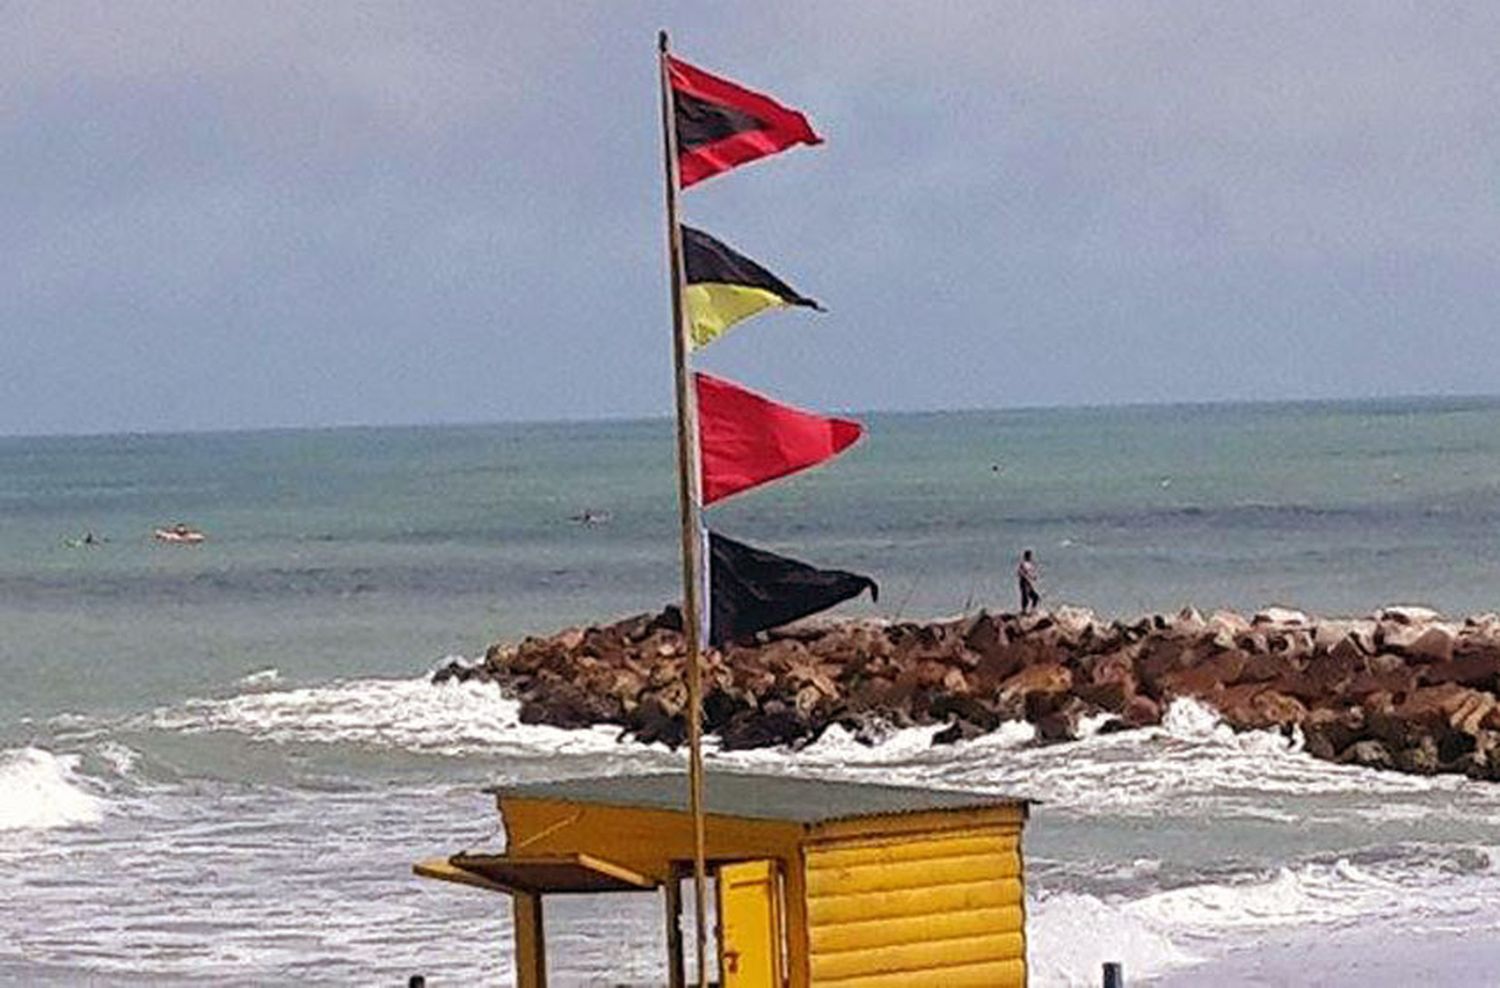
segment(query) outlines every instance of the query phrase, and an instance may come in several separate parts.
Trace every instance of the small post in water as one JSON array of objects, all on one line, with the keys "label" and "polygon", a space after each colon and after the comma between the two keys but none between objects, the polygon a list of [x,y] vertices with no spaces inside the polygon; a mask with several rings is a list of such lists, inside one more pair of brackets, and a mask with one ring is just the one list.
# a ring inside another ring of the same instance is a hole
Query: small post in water
[{"label": "small post in water", "polygon": [[1123,967],[1120,962],[1104,962],[1103,967],[1103,988],[1124,988]]}]

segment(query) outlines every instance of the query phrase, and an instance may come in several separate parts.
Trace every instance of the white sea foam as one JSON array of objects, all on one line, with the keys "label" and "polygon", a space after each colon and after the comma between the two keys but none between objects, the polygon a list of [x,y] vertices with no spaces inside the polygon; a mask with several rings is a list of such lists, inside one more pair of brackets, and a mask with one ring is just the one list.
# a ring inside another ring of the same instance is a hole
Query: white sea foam
[{"label": "white sea foam", "polygon": [[1302,750],[1300,740],[1272,731],[1235,732],[1211,709],[1187,699],[1173,703],[1159,727],[1111,734],[1086,733],[1078,742],[1036,746],[1032,726],[1014,722],[981,737],[947,746],[931,746],[935,728],[913,728],[895,733],[875,746],[864,746],[839,728],[830,729],[819,742],[799,752],[764,750],[720,754],[715,760],[727,766],[1003,792],[1046,802],[1050,808],[1092,816],[1180,816],[1223,815],[1287,822],[1299,821],[1305,806],[1292,813],[1278,804],[1287,797],[1328,796],[1372,800],[1464,791],[1477,803],[1491,803],[1500,811],[1500,797],[1458,776],[1417,777],[1335,764],[1313,758]]},{"label": "white sea foam", "polygon": [[[1458,776],[1419,777],[1327,763],[1305,754],[1299,740],[1273,731],[1235,732],[1204,705],[1183,699],[1171,705],[1160,727],[1100,735],[1094,723],[1078,742],[1036,746],[1031,725],[1012,722],[989,734],[953,745],[932,746],[937,727],[900,729],[873,746],[863,743],[841,727],[833,726],[815,743],[795,753],[780,748],[720,753],[710,737],[707,757],[724,768],[865,779],[1003,792],[1044,801],[1052,808],[1094,816],[1199,815],[1206,813],[1290,822],[1303,818],[1275,804],[1281,797],[1346,796],[1378,804],[1383,797],[1417,797],[1433,793],[1475,793],[1474,784]],[[624,770],[638,757],[659,766],[666,749],[621,739],[618,727],[604,725],[576,731],[520,723],[519,706],[491,684],[451,682],[439,685],[420,679],[366,679],[305,688],[247,692],[225,699],[200,699],[154,712],[150,727],[193,733],[227,730],[270,742],[350,743],[453,756],[484,754],[540,759],[561,755],[611,755]],[[1500,796],[1471,798],[1472,808],[1500,812]]]},{"label": "white sea foam", "polygon": [[505,698],[494,685],[475,682],[434,685],[424,678],[396,680],[369,679],[287,690],[247,693],[224,699],[200,699],[154,712],[148,721],[153,728],[194,733],[225,730],[272,742],[352,743],[447,755],[507,753],[538,756],[619,752],[618,728],[601,726],[579,731],[520,723],[518,702]]},{"label": "white sea foam", "polygon": [[98,756],[115,775],[123,777],[131,774],[139,762],[140,754],[124,744],[112,740],[101,743],[94,749]]},{"label": "white sea foam", "polygon": [[98,822],[104,814],[104,801],[86,788],[77,772],[79,759],[76,755],[57,755],[42,748],[28,747],[0,751],[0,831],[23,830],[43,830]]},{"label": "white sea foam", "polygon": [[1450,858],[1402,859],[1380,864],[1356,864],[1345,858],[1281,869],[1274,875],[1249,881],[1196,885],[1156,893],[1131,904],[1132,913],[1193,938],[1214,939],[1232,932],[1290,927],[1363,925],[1383,920],[1400,921],[1408,932],[1443,926],[1460,916],[1472,921],[1482,912],[1486,916],[1474,926],[1491,926],[1500,920],[1500,908],[1495,905],[1500,883],[1489,852],[1471,848],[1484,865],[1456,870]]},{"label": "white sea foam", "polygon": [[259,689],[272,686],[279,682],[280,678],[279,670],[275,668],[266,668],[248,674],[238,679],[236,685],[246,689]]},{"label": "white sea foam", "polygon": [[[1494,904],[1500,891],[1500,877],[1490,865],[1456,872],[1448,859],[1414,854],[1378,865],[1357,865],[1344,858],[1283,868],[1271,875],[1245,874],[1217,882],[1193,884],[1134,897],[1105,897],[1069,892],[1036,894],[1028,904],[1030,949],[1037,985],[1097,985],[1101,963],[1120,960],[1132,979],[1149,978],[1289,933],[1390,925],[1394,936],[1494,930],[1500,922],[1500,908]],[[1486,851],[1471,849],[1480,861],[1493,860]]]},{"label": "white sea foam", "polygon": [[[1207,707],[1179,703],[1157,729],[1085,737],[1077,743],[1036,746],[1031,726],[1013,723],[969,742],[933,747],[934,727],[897,731],[871,747],[837,726],[805,750],[709,751],[710,764],[724,768],[1008,792],[1043,799],[1032,829],[1056,847],[1032,853],[1035,869],[1028,906],[1034,985],[1096,985],[1103,960],[1123,960],[1133,982],[1301,933],[1383,923],[1410,937],[1424,930],[1500,930],[1500,878],[1480,849],[1394,843],[1361,850],[1365,838],[1337,835],[1316,845],[1337,853],[1268,850],[1264,819],[1300,824],[1381,805],[1447,807],[1451,821],[1473,820],[1473,809],[1500,809],[1500,796],[1465,780],[1396,776],[1316,761],[1278,732],[1233,733]],[[519,706],[489,683],[433,685],[422,679],[357,681],[198,700],[156,711],[132,729],[234,733],[259,742],[350,744],[448,756],[500,755],[506,764],[525,759],[530,775],[579,770],[619,771],[681,764],[662,749],[620,740],[614,727],[572,731],[519,723]],[[345,849],[342,835],[378,820],[384,843],[367,849],[371,863],[408,857],[432,843],[433,804],[464,820],[445,844],[464,844],[494,825],[483,801],[441,787],[427,794],[393,792],[372,803],[366,793],[270,794],[232,788],[236,809],[210,821],[170,793],[141,802],[146,825],[118,844],[144,873],[172,862],[183,888],[196,888],[204,862],[236,862],[217,879],[239,883],[234,897],[216,892],[214,910],[234,909],[224,928],[245,931],[233,957],[214,954],[201,962],[222,969],[260,971],[273,945],[293,942],[284,932],[302,921],[260,890],[284,879],[285,865],[258,864],[290,834],[312,833]],[[370,920],[404,928],[402,963],[418,964],[428,942],[448,928],[434,916],[470,918],[462,898],[435,908],[392,883],[381,898],[349,912],[347,924],[321,927],[319,951],[342,958],[359,955]],[[1136,840],[1160,818],[1165,834],[1139,845],[1147,857],[1085,849],[1072,858],[1075,837],[1091,848],[1112,817],[1129,817],[1121,832]],[[622,932],[593,958],[575,938],[574,975],[613,969],[629,938]],[[1170,843],[1173,834],[1199,835],[1206,820],[1227,833],[1224,859]],[[157,905],[131,902],[122,886],[106,913],[113,920],[135,908],[137,925],[159,923]],[[50,937],[75,904],[60,899],[35,938]],[[134,768],[129,750],[98,753],[123,774]],[[613,913],[584,910],[575,927],[591,931]],[[163,952],[155,969],[178,972],[186,962]],[[108,820],[129,828],[135,819],[123,808]],[[647,965],[657,954],[635,952],[628,963]],[[194,958],[206,947],[169,944]],[[1391,820],[1410,826],[1416,815],[1402,811]],[[467,980],[504,974],[488,968]],[[1235,836],[1257,842],[1252,854]]]},{"label": "white sea foam", "polygon": [[1038,986],[1092,988],[1098,985],[1102,964],[1108,961],[1120,962],[1132,980],[1148,978],[1198,962],[1201,958],[1175,945],[1169,933],[1150,919],[1134,915],[1127,905],[1114,904],[1086,894],[1060,893],[1034,896],[1028,901],[1027,916],[1028,951],[1031,962],[1031,981]]}]

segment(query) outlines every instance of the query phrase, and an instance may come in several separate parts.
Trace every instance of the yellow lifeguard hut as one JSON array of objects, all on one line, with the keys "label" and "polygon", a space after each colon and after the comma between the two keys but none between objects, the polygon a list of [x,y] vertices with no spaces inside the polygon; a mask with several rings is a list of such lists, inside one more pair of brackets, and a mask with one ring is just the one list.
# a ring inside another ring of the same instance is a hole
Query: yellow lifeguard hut
[{"label": "yellow lifeguard hut", "polygon": [[[706,850],[716,891],[718,982],[726,988],[904,988],[909,985],[1024,987],[1027,977],[1021,832],[1028,814],[1026,801],[963,792],[710,772],[705,778]],[[675,988],[684,984],[681,924],[681,879],[692,873],[694,835],[683,776],[658,774],[585,779],[495,789],[506,837],[506,853],[460,853],[415,864],[416,874],[509,894],[513,903],[517,986],[533,988],[547,984],[542,904],[544,895],[662,890],[667,924],[665,979]]]}]

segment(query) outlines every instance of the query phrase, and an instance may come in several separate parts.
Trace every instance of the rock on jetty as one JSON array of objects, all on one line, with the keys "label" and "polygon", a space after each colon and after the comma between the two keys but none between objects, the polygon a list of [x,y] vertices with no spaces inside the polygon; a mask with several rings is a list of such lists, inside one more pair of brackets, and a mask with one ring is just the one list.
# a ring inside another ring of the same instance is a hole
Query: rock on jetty
[{"label": "rock on jetty", "polygon": [[[1250,617],[1222,610],[1205,617],[1190,607],[1175,615],[1106,622],[1084,609],[1065,607],[1034,615],[989,614],[922,623],[854,620],[793,625],[704,656],[704,724],[726,749],[808,744],[835,723],[870,741],[895,728],[943,724],[933,743],[972,738],[1014,719],[1031,722],[1041,743],[1071,740],[1085,717],[1103,717],[1103,731],[1155,725],[1171,700],[1186,697],[1211,705],[1231,727],[1301,733],[1307,753],[1329,760],[1418,773],[1454,772],[1500,780],[1500,617],[1488,614],[1454,622],[1421,607],[1389,607],[1364,620],[1317,619],[1287,608],[1271,608]],[[684,643],[679,612],[672,607],[661,613],[491,647],[480,665],[449,664],[433,678],[491,680],[520,702],[521,721],[569,728],[611,723],[643,741],[679,745],[685,737]]]}]

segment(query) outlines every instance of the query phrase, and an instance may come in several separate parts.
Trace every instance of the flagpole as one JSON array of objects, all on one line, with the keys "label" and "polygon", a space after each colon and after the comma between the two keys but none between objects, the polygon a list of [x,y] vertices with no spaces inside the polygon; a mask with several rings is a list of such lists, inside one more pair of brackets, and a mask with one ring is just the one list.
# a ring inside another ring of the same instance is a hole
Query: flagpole
[{"label": "flagpole", "polygon": [[707,988],[706,865],[706,835],[703,802],[703,776],[701,706],[700,575],[702,566],[700,532],[701,481],[697,437],[697,409],[688,366],[690,342],[684,303],[685,276],[678,202],[680,183],[675,121],[675,107],[668,63],[668,36],[665,30],[659,32],[658,47],[666,191],[666,205],[673,319],[673,347],[676,391],[678,487],[681,527],[683,582],[683,628],[686,645],[687,707],[689,754],[689,801],[694,839],[695,937],[698,985]]}]

